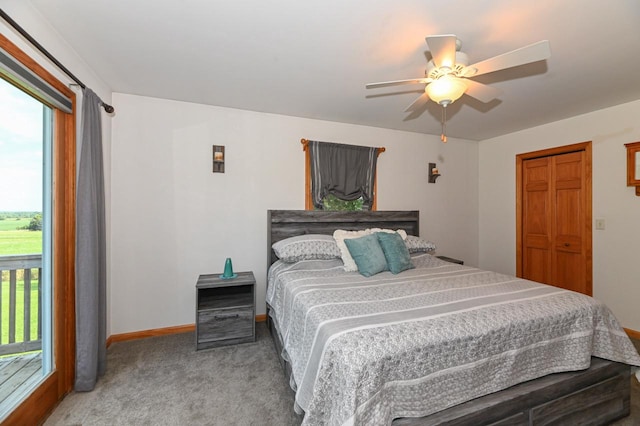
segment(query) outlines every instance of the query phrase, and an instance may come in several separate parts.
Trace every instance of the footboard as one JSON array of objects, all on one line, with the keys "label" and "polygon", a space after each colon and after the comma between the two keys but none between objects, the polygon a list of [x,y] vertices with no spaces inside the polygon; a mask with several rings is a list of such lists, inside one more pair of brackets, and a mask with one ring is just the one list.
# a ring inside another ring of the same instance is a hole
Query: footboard
[{"label": "footboard", "polygon": [[398,419],[393,422],[393,426],[408,425],[498,425],[502,426],[511,425],[606,425],[615,420],[628,416],[630,412],[630,366],[593,357],[590,369],[580,371],[554,374],[520,384],[496,393],[479,398],[422,418],[410,418]]}]

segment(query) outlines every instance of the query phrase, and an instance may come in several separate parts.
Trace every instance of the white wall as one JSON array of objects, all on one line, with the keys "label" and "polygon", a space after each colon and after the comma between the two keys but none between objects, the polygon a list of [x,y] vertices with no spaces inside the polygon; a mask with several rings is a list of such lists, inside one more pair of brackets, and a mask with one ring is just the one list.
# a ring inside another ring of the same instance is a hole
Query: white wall
[{"label": "white wall", "polygon": [[606,230],[593,230],[593,282],[594,296],[607,304],[625,327],[640,331],[640,202],[640,197],[635,196],[634,189],[626,186],[626,151],[623,144],[640,140],[640,101],[625,104],[481,142],[479,148],[480,199],[479,204],[479,267],[515,275],[515,156],[521,153],[587,141],[593,141],[593,217],[606,219]]},{"label": "white wall", "polygon": [[[87,86],[93,90],[104,102],[111,103],[111,90],[67,43],[30,3],[23,0],[2,0],[2,9],[60,62]],[[21,35],[2,19],[0,19],[0,32],[23,51],[63,83],[68,84],[75,82],[61,71],[27,41]],[[110,159],[111,143],[111,116],[103,112],[102,116],[103,126],[103,142],[105,181],[105,200],[108,207],[110,200]],[[77,117],[80,117],[81,96],[77,95]],[[110,218],[108,210],[106,217],[107,235],[110,231]],[[80,140],[80,120],[77,118],[77,129],[78,143]],[[80,93],[78,87],[70,87],[75,93]],[[107,335],[110,334],[109,318],[107,324]],[[109,304],[109,293],[107,293],[107,304]],[[108,287],[110,277],[106,277]],[[80,152],[78,148],[77,157],[79,159]],[[108,264],[111,259],[107,259]]]},{"label": "white wall", "polygon": [[[265,313],[264,301],[266,268],[266,210],[271,209],[304,209],[304,155],[300,142],[302,138],[362,145],[387,147],[378,162],[378,210],[417,209],[421,211],[421,234],[437,243],[439,252],[464,259],[469,264],[477,264],[477,205],[477,142],[451,139],[444,145],[434,136],[180,102],[115,93],[112,99],[118,111],[113,120],[112,163],[111,302],[111,330],[113,334],[194,323],[195,285],[199,273],[221,273],[226,256],[232,258],[235,271],[253,270],[257,279],[257,313]],[[213,144],[226,146],[226,173],[212,173],[212,148]],[[436,162],[443,176],[434,184],[427,184],[427,162]]]}]

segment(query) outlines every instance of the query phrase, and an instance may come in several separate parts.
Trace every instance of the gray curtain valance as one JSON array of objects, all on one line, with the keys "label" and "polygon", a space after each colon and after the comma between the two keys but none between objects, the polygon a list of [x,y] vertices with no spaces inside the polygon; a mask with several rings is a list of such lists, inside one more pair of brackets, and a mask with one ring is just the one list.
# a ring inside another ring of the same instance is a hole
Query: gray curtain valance
[{"label": "gray curtain valance", "polygon": [[308,145],[310,158],[311,186],[314,207],[319,209],[323,208],[323,200],[329,193],[340,199],[349,201],[363,197],[363,209],[371,210],[374,197],[374,188],[377,158],[377,148],[313,141],[309,141]]}]

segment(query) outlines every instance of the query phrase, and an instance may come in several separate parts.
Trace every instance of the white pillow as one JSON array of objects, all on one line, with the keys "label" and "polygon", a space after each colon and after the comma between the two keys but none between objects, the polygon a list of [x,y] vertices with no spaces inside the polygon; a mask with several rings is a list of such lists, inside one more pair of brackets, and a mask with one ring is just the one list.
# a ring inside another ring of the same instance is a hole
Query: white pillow
[{"label": "white pillow", "polygon": [[384,232],[391,233],[398,232],[404,241],[407,237],[407,234],[404,230],[400,229],[396,231],[389,229],[372,228],[364,230],[356,231],[335,230],[333,236],[340,250],[342,259],[344,264],[344,270],[350,272],[358,271],[358,267],[344,242],[345,239],[354,238],[358,238],[367,235],[373,234],[377,232]]},{"label": "white pillow", "polygon": [[370,230],[351,231],[341,230],[334,230],[333,236],[340,250],[342,259],[344,264],[344,271],[354,272],[358,270],[357,266],[348,249],[344,241],[345,239],[358,238],[367,235],[371,234]]},{"label": "white pillow", "polygon": [[410,253],[424,252],[429,253],[433,253],[436,249],[435,244],[429,241],[424,240],[418,237],[409,235],[405,240],[405,244],[407,248]]},{"label": "white pillow", "polygon": [[406,240],[407,236],[407,234],[405,230],[401,229],[399,229],[395,231],[391,229],[371,228],[366,230],[371,232],[369,233],[383,232],[388,233],[392,233],[397,232],[401,236],[403,240]]},{"label": "white pillow", "polygon": [[302,260],[329,259],[341,258],[341,253],[333,237],[329,235],[305,234],[288,238],[277,242],[272,245],[273,250],[278,258],[283,261],[289,263],[297,262]]}]

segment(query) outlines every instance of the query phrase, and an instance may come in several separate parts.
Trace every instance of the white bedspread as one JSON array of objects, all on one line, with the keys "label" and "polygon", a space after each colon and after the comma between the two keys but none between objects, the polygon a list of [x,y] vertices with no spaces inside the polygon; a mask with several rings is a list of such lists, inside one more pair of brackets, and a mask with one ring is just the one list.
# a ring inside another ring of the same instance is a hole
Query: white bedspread
[{"label": "white bedspread", "polygon": [[640,367],[640,356],[608,308],[593,298],[573,292],[497,273],[444,262],[427,254],[412,257],[416,268],[396,275],[385,272],[366,279],[355,272],[344,272],[340,260],[306,261],[290,264],[275,262],[269,273],[267,300],[283,341],[285,358],[291,363],[297,404],[305,413],[303,425],[390,424],[394,418],[424,416],[519,383],[552,373],[589,368],[591,355]]}]

